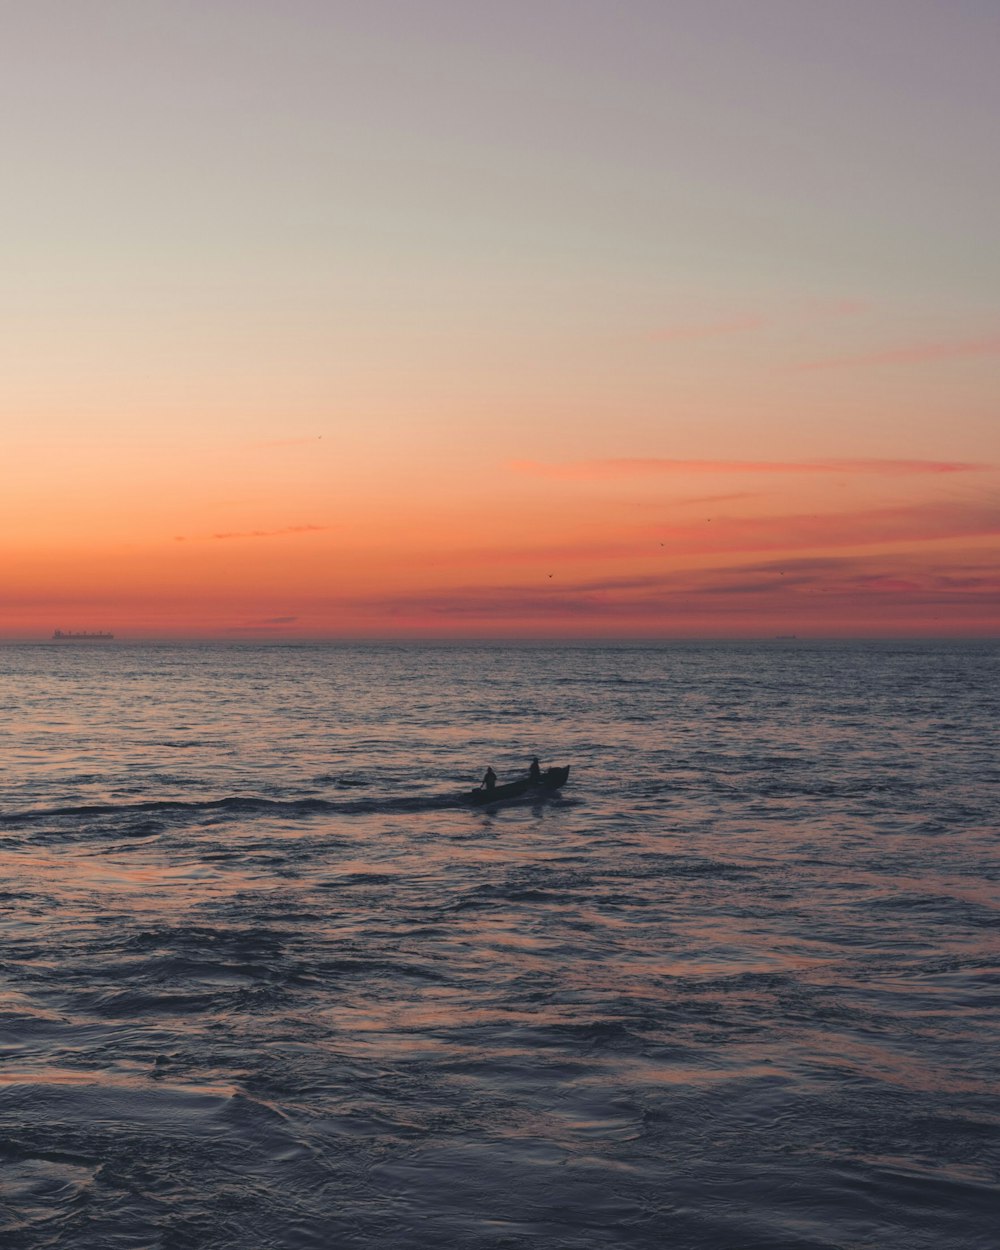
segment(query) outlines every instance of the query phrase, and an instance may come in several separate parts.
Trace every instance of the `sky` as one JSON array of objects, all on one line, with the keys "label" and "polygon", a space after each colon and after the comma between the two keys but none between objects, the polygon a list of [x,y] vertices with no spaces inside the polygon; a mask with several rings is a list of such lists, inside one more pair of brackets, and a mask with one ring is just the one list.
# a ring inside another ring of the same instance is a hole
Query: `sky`
[{"label": "sky", "polygon": [[0,639],[46,638],[55,630],[112,630],[119,638],[608,638],[985,635],[1000,633],[1000,161],[1000,5],[983,0],[280,0],[0,0],[0,222]]}]

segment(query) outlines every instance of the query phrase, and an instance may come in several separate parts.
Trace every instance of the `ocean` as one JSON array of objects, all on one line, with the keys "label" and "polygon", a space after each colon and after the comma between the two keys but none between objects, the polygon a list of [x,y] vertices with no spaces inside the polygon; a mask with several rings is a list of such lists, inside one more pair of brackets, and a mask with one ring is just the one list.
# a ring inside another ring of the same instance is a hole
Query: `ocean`
[{"label": "ocean", "polygon": [[[414,1250],[428,1246],[468,1250],[995,1250],[1000,1226],[1000,644],[775,641],[628,646],[9,645],[0,649],[0,1244],[7,1250]],[[572,769],[563,791],[481,810],[457,801],[492,764],[501,782],[524,773],[532,756]]]}]

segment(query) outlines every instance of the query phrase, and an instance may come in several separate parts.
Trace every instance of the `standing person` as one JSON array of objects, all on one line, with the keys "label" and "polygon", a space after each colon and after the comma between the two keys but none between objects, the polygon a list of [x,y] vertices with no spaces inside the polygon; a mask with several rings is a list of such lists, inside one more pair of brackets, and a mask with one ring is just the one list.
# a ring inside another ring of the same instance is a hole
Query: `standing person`
[{"label": "standing person", "polygon": [[537,756],[532,759],[529,769],[529,779],[531,783],[536,785],[540,783],[541,779],[541,772],[538,758]]},{"label": "standing person", "polygon": [[497,779],[494,770],[489,765],[484,776],[482,784],[488,792],[495,789]]}]

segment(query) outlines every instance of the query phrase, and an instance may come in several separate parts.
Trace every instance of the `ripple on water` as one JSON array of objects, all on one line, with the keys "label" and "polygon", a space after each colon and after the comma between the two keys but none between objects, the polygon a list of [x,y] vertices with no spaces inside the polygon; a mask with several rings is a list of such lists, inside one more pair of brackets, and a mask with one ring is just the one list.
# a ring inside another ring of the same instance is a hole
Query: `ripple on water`
[{"label": "ripple on water", "polygon": [[[603,650],[140,648],[76,657],[25,648],[12,668],[0,732],[11,735],[10,707],[32,707],[19,781],[0,818],[5,988],[0,1004],[0,1166],[5,1184],[0,1229],[4,1250],[250,1250],[297,1247],[595,1250],[720,1250],[992,1250],[998,1187],[995,1043],[1000,1021],[995,783],[996,648],[716,647]],[[574,768],[562,798],[482,813],[453,804],[489,763],[513,777],[536,752]]]}]

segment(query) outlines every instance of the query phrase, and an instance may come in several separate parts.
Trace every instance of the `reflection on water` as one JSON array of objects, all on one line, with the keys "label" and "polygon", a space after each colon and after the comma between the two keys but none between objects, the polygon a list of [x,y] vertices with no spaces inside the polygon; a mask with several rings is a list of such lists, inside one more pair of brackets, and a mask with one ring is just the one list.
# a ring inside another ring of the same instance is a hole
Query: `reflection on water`
[{"label": "reflection on water", "polygon": [[[472,1247],[690,1247],[782,1250],[993,1246],[997,1202],[998,851],[998,649],[991,646],[794,645],[555,650],[120,647],[100,654],[37,647],[2,649],[0,867],[5,980],[0,998],[0,1229],[5,1247]],[[454,802],[492,762],[503,781],[536,755],[574,768],[564,793],[483,812]]]}]

